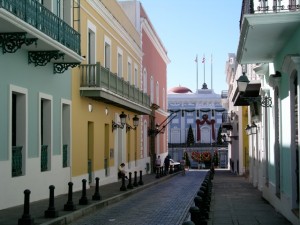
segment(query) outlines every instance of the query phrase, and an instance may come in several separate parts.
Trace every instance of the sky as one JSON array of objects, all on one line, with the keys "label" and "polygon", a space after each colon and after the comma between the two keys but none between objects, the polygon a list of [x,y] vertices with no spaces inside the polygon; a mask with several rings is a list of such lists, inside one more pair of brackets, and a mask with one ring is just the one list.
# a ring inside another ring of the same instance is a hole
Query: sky
[{"label": "sky", "polygon": [[[242,1],[240,0],[231,0],[227,1],[221,0],[216,1],[206,0],[140,0],[150,20],[168,53],[168,57],[170,60],[167,71],[167,89],[177,86],[183,86],[188,88],[195,92],[197,88],[197,73],[198,75],[198,89],[201,89],[205,78],[205,82],[210,90],[212,85],[215,92],[220,94],[222,90],[227,90],[225,67],[228,57],[228,53],[235,53],[236,55],[239,39],[239,25]],[[198,54],[198,69],[195,60]],[[205,65],[201,62],[205,55]]]}]

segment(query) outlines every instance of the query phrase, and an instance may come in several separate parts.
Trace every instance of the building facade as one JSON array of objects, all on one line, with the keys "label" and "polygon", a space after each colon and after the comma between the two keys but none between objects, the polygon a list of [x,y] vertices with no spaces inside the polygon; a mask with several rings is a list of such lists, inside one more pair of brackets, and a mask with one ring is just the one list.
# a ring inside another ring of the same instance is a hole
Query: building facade
[{"label": "building facade", "polygon": [[167,55],[167,51],[155,30],[155,29],[142,5],[139,1],[120,1],[120,3],[141,36],[141,42],[143,55],[142,62],[141,88],[145,94],[150,95],[151,113],[150,115],[145,115],[141,116],[142,125],[141,154],[145,160],[146,165],[150,162],[150,167],[148,172],[153,172],[154,165],[156,157],[159,155],[163,158],[167,155],[168,150],[167,145],[167,127],[166,125],[169,115],[167,111],[167,66],[170,61]]},{"label": "building facade", "polygon": [[260,78],[257,82],[250,81],[245,90],[237,90],[237,95],[234,100],[236,105],[248,104],[248,131],[253,127],[253,131],[249,133],[249,151],[250,163],[249,174],[250,180],[262,193],[264,198],[289,220],[294,224],[299,224],[299,201],[300,189],[299,164],[300,160],[299,151],[299,101],[298,95],[299,91],[299,54],[300,50],[298,46],[299,34],[299,1],[274,1],[244,0],[242,5],[240,25],[240,39],[237,52],[237,62],[242,65],[243,78],[252,76],[252,72]]},{"label": "building facade", "polygon": [[86,179],[90,185],[95,183],[95,177],[101,178],[101,185],[117,181],[118,168],[121,163],[125,163],[126,172],[145,171],[144,155],[141,155],[142,124],[141,116],[151,114],[150,97],[140,89],[142,81],[142,46],[141,36],[118,2],[114,0],[90,0],[81,2],[80,18],[82,53],[86,58],[78,69],[73,69],[72,84],[72,95],[73,105],[72,111],[73,137],[72,178],[74,185],[74,190],[80,190],[82,179]]},{"label": "building facade", "polygon": [[[168,90],[168,110],[172,115],[172,119],[169,124],[169,128],[168,132],[169,136],[169,153],[174,159],[179,161],[183,156],[183,152],[187,151],[192,159],[192,151],[203,152],[209,152],[212,157],[215,152],[222,148],[227,149],[227,144],[224,145],[220,139],[220,134],[219,130],[221,127],[223,113],[227,113],[227,109],[224,108],[222,98],[220,94],[216,94],[212,89],[208,89],[206,84],[204,83],[201,90],[199,88],[195,94],[189,89],[181,86],[172,88]],[[193,143],[189,143],[189,130],[192,130]],[[198,163],[196,159],[192,162],[192,167],[196,167]],[[228,161],[228,158],[226,158],[226,165]]]},{"label": "building facade", "polygon": [[1,180],[0,209],[23,204],[24,200],[23,191],[28,188],[31,192],[30,200],[35,201],[49,197],[49,185],[55,185],[55,194],[59,195],[67,192],[67,182],[71,180],[71,113],[72,109],[71,92],[71,72],[68,68],[76,66],[82,61],[80,49],[80,34],[73,28],[72,11],[71,1],[58,1],[54,0],[44,1],[20,1],[2,0],[0,4],[0,46],[2,51],[0,54],[1,78],[0,91],[1,113],[0,122],[1,143],[0,152],[0,172]]}]

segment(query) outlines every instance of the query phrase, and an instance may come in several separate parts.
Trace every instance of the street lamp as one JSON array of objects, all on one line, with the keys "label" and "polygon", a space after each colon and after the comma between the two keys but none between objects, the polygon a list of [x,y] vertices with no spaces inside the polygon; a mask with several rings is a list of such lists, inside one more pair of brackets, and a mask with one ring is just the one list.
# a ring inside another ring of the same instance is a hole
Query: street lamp
[{"label": "street lamp", "polygon": [[122,124],[119,124],[114,121],[112,121],[112,131],[114,131],[114,129],[119,128],[123,129],[125,124],[126,124],[126,119],[127,115],[123,112],[122,112],[119,117],[120,117],[120,123]]},{"label": "street lamp", "polygon": [[251,102],[255,102],[259,103],[262,107],[271,107],[272,105],[272,98],[267,96],[247,97],[244,96],[244,94],[246,91],[247,87],[250,82],[245,73],[244,71],[243,74],[238,78],[237,82],[237,86],[240,93],[240,98],[245,100],[250,103]]},{"label": "street lamp", "polygon": [[250,127],[250,125],[247,125],[245,129],[248,136],[249,135],[256,134],[257,132],[257,126],[253,121]]},{"label": "street lamp", "polygon": [[136,114],[133,118],[133,127],[128,124],[126,124],[126,132],[130,131],[132,128],[132,130],[136,130],[137,127],[139,122],[139,119]]}]

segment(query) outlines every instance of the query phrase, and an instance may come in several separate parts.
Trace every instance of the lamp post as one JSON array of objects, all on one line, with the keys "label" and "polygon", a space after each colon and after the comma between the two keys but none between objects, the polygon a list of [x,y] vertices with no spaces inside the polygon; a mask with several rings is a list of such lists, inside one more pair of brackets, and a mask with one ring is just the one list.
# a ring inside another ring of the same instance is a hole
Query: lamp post
[{"label": "lamp post", "polygon": [[237,82],[237,86],[240,93],[240,98],[245,100],[248,102],[255,102],[259,103],[262,107],[271,107],[272,105],[272,98],[267,96],[247,97],[244,96],[244,93],[246,93],[247,87],[250,82],[245,73],[244,71],[243,74],[238,78]]}]

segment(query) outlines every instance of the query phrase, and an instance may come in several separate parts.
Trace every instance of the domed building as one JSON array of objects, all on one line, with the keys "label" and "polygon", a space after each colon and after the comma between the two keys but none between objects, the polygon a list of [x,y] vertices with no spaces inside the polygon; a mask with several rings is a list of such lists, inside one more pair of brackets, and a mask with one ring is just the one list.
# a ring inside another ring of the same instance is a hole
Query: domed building
[{"label": "domed building", "polygon": [[221,147],[224,147],[224,143],[223,145],[218,138],[218,131],[222,123],[222,117],[223,113],[227,113],[227,109],[225,109],[222,103],[222,99],[228,97],[215,93],[213,89],[208,89],[205,82],[200,90],[199,88],[196,92],[192,92],[188,87],[179,86],[170,88],[168,91],[168,110],[170,114],[171,121],[168,125],[168,132],[169,154],[176,160],[180,160],[184,151],[188,151],[190,157],[194,151],[201,152],[209,152],[212,154]]}]

